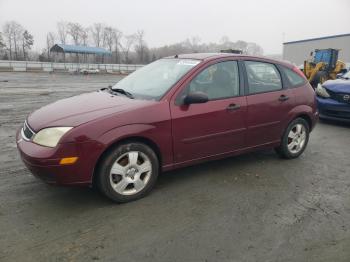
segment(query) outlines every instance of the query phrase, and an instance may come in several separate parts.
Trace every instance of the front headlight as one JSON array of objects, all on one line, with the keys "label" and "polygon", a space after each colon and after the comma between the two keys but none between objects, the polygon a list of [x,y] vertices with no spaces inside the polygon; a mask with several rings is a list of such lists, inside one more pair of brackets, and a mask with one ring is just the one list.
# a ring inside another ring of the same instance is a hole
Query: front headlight
[{"label": "front headlight", "polygon": [[320,84],[318,84],[316,90],[315,90],[317,95],[325,98],[329,98],[330,96],[326,89]]},{"label": "front headlight", "polygon": [[69,131],[73,127],[49,127],[51,128],[46,128],[41,130],[36,134],[35,135],[33,139],[33,142],[37,143],[37,144],[49,147],[55,147],[58,143],[62,136]]}]

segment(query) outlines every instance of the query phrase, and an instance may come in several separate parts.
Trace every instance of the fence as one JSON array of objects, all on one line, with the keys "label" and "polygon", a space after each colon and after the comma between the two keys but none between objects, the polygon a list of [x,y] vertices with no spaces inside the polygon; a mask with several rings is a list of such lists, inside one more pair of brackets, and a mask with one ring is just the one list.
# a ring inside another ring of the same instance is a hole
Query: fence
[{"label": "fence", "polygon": [[64,63],[46,62],[24,61],[14,61],[0,60],[0,71],[23,72],[62,72],[71,73],[78,72],[83,69],[98,69],[102,73],[114,73],[127,74],[132,72],[142,67],[144,65],[126,64],[94,64],[72,63]]}]

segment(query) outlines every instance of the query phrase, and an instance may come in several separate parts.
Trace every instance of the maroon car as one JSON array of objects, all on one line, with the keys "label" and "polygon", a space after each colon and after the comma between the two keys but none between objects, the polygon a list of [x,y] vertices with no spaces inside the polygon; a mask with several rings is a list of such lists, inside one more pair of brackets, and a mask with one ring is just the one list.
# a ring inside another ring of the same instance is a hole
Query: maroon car
[{"label": "maroon car", "polygon": [[96,186],[108,197],[117,202],[125,202],[142,197],[152,189],[160,172],[186,166],[205,161],[226,157],[264,148],[273,148],[284,158],[294,158],[302,154],[308,142],[310,132],[313,128],[318,117],[313,90],[301,72],[295,67],[286,63],[259,57],[229,54],[206,54],[179,55],[158,60],[138,70],[111,87],[65,99],[43,107],[29,115],[24,124],[17,134],[17,145],[24,163],[34,175],[49,183],[64,185],[73,185]]}]

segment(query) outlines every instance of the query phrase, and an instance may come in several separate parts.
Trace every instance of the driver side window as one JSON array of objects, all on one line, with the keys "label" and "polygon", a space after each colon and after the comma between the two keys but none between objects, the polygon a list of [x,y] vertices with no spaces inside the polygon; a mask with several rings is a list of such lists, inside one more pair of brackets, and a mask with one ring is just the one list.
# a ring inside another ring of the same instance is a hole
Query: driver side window
[{"label": "driver side window", "polygon": [[210,66],[205,69],[201,72],[192,80],[187,88],[186,93],[198,92],[202,92],[208,95],[209,100],[214,100],[221,99],[238,96],[239,94],[239,79],[238,66],[236,61],[225,61]]}]

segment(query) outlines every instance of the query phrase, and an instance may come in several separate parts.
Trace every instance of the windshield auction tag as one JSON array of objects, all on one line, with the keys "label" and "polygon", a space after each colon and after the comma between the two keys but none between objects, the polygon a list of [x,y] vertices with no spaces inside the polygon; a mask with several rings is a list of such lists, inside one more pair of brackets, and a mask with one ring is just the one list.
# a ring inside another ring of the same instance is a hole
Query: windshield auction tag
[{"label": "windshield auction tag", "polygon": [[198,64],[199,63],[201,62],[199,60],[195,60],[185,59],[184,60],[180,60],[177,64],[177,65],[181,65],[194,66]]}]

